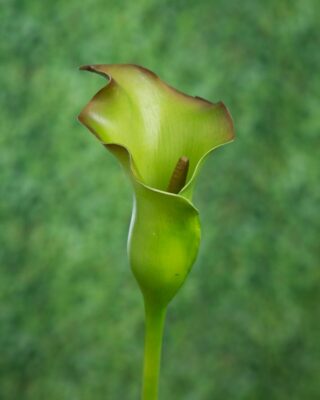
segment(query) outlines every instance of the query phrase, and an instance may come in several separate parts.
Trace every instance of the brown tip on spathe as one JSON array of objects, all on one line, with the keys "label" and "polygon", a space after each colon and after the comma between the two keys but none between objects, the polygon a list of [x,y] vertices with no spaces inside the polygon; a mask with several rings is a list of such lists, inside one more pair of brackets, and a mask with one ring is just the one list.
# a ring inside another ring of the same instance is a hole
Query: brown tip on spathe
[{"label": "brown tip on spathe", "polygon": [[179,159],[172,174],[167,190],[168,192],[178,194],[185,185],[187,177],[189,166],[189,159],[185,156],[183,156],[179,158]]},{"label": "brown tip on spathe", "polygon": [[81,66],[80,65],[79,70],[92,71],[95,69],[90,65],[82,65],[84,66]]},{"label": "brown tip on spathe", "polygon": [[95,73],[102,76],[110,81],[112,81],[112,79],[111,77],[105,69],[103,64],[97,64],[95,65],[84,65],[79,67],[79,70],[83,71],[87,71]]}]

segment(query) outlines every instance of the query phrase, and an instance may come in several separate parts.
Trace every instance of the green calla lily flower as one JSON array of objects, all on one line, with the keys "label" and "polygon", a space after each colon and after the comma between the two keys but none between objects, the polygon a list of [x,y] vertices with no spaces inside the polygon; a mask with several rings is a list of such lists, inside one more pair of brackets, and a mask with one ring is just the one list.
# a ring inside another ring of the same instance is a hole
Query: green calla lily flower
[{"label": "green calla lily flower", "polygon": [[233,140],[234,134],[232,119],[227,109],[222,102],[212,103],[201,98],[188,96],[174,89],[162,81],[152,72],[140,66],[129,64],[121,65],[99,65],[85,66],[80,68],[102,75],[108,79],[107,85],[100,90],[80,113],[79,119],[121,162],[133,185],[135,197],[128,242],[128,251],[131,268],[143,294],[146,312],[146,331],[143,400],[157,400],[157,391],[163,326],[167,306],[184,282],[197,256],[200,240],[200,225],[198,211],[192,203],[193,188],[203,160],[215,148]]}]

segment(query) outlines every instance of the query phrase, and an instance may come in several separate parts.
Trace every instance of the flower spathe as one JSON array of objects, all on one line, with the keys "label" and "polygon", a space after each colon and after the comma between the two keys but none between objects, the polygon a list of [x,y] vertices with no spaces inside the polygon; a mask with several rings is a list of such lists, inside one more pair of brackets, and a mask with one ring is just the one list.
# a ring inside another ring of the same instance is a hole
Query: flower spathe
[{"label": "flower spathe", "polygon": [[[132,270],[139,284],[145,299],[165,306],[174,296],[185,280],[196,258],[200,240],[200,227],[198,211],[192,204],[192,194],[195,180],[205,156],[215,148],[234,139],[234,134],[231,116],[222,102],[215,104],[200,98],[186,95],[174,89],[162,81],[152,72],[140,66],[128,64],[118,65],[93,65],[80,68],[100,74],[108,79],[107,85],[100,90],[80,113],[79,119],[120,161],[130,178],[135,192],[135,197],[128,243],[128,252]],[[167,189],[178,161],[182,157],[188,161],[188,167],[183,185],[175,194]]]}]

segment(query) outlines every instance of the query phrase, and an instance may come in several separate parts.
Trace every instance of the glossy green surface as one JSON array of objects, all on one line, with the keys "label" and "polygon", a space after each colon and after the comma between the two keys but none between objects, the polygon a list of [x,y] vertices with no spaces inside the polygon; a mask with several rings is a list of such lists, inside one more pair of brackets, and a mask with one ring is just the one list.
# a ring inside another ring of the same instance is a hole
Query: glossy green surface
[{"label": "glossy green surface", "polygon": [[0,4],[0,321],[0,399],[12,400],[137,400],[140,392],[144,318],[142,298],[124,251],[131,216],[132,188],[117,161],[75,118],[86,103],[106,82],[104,78],[76,70],[80,65],[91,63],[138,63],[154,71],[165,81],[187,93],[215,101],[223,100],[234,117],[237,138],[232,144],[217,149],[206,160],[196,181],[193,202],[200,211],[202,238],[198,257],[182,289],[169,305],[164,336],[160,396],[162,400],[320,400],[320,321],[319,214],[320,194],[319,143],[320,121],[319,105],[320,77],[319,26],[320,0],[229,0],[58,0],[54,1],[10,0]]},{"label": "glossy green surface", "polygon": [[214,104],[202,99],[189,96],[177,91],[162,81],[152,72],[136,65],[124,64],[122,65],[104,65],[86,66],[81,68],[101,74],[110,79],[107,85],[97,93],[79,116],[80,120],[104,143],[113,143],[121,145],[128,149],[133,159],[135,175],[147,186],[161,190],[166,190],[173,170],[179,158],[183,156],[188,157],[190,164],[187,183],[192,179],[197,166],[201,158],[209,151],[233,139],[233,127],[230,115],[222,102]]},{"label": "glossy green surface", "polygon": [[[194,262],[199,248],[200,232],[200,225],[197,211],[191,203],[192,188],[201,163],[208,152],[219,146],[232,140],[234,136],[232,119],[223,103],[214,104],[202,99],[189,96],[177,91],[163,82],[152,72],[140,66],[125,64],[123,65],[105,65],[85,66],[80,68],[100,74],[109,80],[106,86],[97,93],[79,115],[79,119],[120,161],[131,179],[135,194],[135,198],[128,244],[129,257],[132,270],[142,290],[144,297],[161,304],[166,305],[182,285]],[[189,159],[189,171],[185,185],[177,195],[166,191],[177,162],[182,155]]]},{"label": "glossy green surface", "polygon": [[[207,154],[215,148],[233,139],[234,135],[231,117],[223,103],[213,104],[205,100],[188,96],[177,91],[163,82],[152,72],[142,67],[126,64],[128,65],[105,65],[87,66],[80,68],[101,74],[109,79],[108,85],[98,92],[79,115],[79,120],[118,158],[131,180],[135,196],[128,242],[128,250],[130,265],[144,297],[146,316],[145,354],[142,396],[142,400],[157,400],[164,318],[167,305],[183,284],[196,258],[200,242],[200,224],[198,212],[190,201],[195,178],[199,171],[200,165]],[[179,193],[172,193],[165,190],[172,181],[171,176],[176,174],[176,163],[182,156],[188,160],[188,168],[186,177]]]}]

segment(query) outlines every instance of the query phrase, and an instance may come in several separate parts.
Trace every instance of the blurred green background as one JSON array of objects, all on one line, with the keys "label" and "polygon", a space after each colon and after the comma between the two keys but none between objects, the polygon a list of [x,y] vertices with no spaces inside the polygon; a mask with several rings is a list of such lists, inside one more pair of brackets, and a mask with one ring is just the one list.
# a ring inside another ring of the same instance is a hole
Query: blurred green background
[{"label": "blurred green background", "polygon": [[236,142],[217,150],[205,164],[197,188],[195,202],[201,213],[203,236],[200,255],[188,281],[169,309],[165,338],[160,392],[162,400],[318,400],[320,396],[320,377],[319,160],[319,115],[320,69],[319,33],[320,3],[316,0],[226,1],[76,0],[1,0],[0,5],[0,122],[1,126],[0,191],[0,296],[0,398],[6,400],[133,400],[139,398],[143,347],[143,307],[141,297],[128,266],[126,255],[126,238],[131,213],[132,191],[117,162],[75,118],[80,110],[105,82],[101,77],[77,71],[79,65],[91,63],[138,63],[158,73],[162,79],[183,91],[227,104],[234,118],[237,136]]}]

